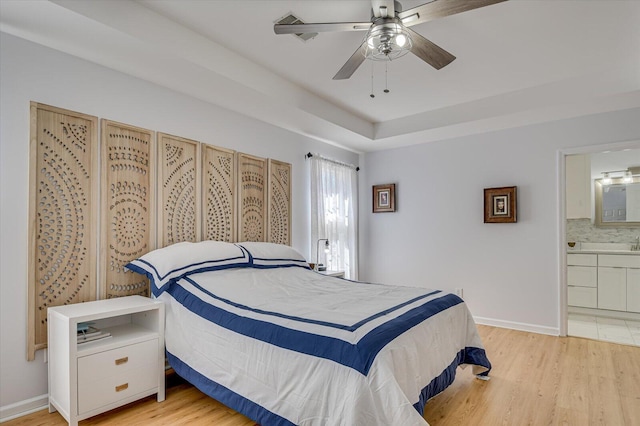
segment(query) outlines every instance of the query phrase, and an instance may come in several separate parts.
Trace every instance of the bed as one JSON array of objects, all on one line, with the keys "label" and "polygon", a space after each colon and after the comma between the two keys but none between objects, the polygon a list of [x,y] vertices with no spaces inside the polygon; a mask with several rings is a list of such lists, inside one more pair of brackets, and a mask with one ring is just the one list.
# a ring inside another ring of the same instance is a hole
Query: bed
[{"label": "bed", "polygon": [[197,243],[179,243],[150,253],[130,263],[127,269],[149,276],[154,297],[165,302],[167,309],[165,336],[167,359],[177,373],[208,395],[264,425],[427,425],[422,415],[425,402],[453,383],[457,367],[469,365],[479,377],[486,377],[491,367],[473,320],[464,302],[455,295],[437,290],[364,283],[326,276],[310,270],[304,258],[291,247],[268,243],[228,243],[208,241]]}]

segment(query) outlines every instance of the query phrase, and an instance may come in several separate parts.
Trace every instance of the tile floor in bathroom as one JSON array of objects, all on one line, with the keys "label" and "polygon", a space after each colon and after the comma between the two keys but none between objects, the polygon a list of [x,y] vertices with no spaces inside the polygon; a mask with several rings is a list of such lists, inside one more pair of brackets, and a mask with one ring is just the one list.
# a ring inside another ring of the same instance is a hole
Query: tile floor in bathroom
[{"label": "tile floor in bathroom", "polygon": [[582,314],[569,313],[568,320],[568,335],[571,336],[588,338],[617,343],[640,346],[640,321],[616,319]]}]

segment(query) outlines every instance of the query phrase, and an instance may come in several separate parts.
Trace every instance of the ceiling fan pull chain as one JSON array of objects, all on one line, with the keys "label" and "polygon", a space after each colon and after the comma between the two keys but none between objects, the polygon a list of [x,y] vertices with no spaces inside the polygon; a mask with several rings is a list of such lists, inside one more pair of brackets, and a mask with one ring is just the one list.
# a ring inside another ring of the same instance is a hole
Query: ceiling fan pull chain
[{"label": "ceiling fan pull chain", "polygon": [[389,61],[385,62],[385,86],[384,93],[388,93],[390,92],[388,88],[388,65]]},{"label": "ceiling fan pull chain", "polygon": [[371,65],[371,92],[370,96],[371,98],[375,98],[374,91],[374,63],[372,60]]}]

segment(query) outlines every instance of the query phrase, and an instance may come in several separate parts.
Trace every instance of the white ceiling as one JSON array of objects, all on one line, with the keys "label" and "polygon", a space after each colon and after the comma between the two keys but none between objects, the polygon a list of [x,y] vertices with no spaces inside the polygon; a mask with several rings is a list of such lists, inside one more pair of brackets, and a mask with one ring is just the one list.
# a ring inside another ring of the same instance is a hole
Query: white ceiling
[{"label": "white ceiling", "polygon": [[[458,58],[442,70],[436,70],[410,54],[389,63],[387,82],[390,93],[385,94],[385,64],[366,61],[349,80],[335,81],[331,78],[362,42],[363,32],[322,33],[305,43],[290,35],[274,35],[272,23],[291,11],[306,22],[369,21],[371,12],[370,0],[320,0],[290,1],[228,0],[48,1],[0,0],[0,30],[156,83],[292,131],[360,152],[364,152],[579,116],[640,106],[640,1],[576,0],[512,0],[411,27]],[[404,0],[403,10],[419,5],[427,0]],[[375,98],[370,97],[372,72]]]}]

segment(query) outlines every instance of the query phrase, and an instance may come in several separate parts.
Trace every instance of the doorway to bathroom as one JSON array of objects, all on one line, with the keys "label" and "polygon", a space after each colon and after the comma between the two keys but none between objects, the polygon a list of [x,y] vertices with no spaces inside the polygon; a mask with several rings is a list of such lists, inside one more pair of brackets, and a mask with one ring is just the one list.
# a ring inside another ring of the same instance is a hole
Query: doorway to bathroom
[{"label": "doorway to bathroom", "polygon": [[[640,346],[640,253],[636,238],[640,236],[640,190],[636,192],[635,188],[640,188],[640,142],[579,151],[564,154],[565,186],[565,204],[563,246],[562,250],[566,293],[564,315],[567,335],[630,345]],[[608,201],[613,194],[614,204]]]}]

